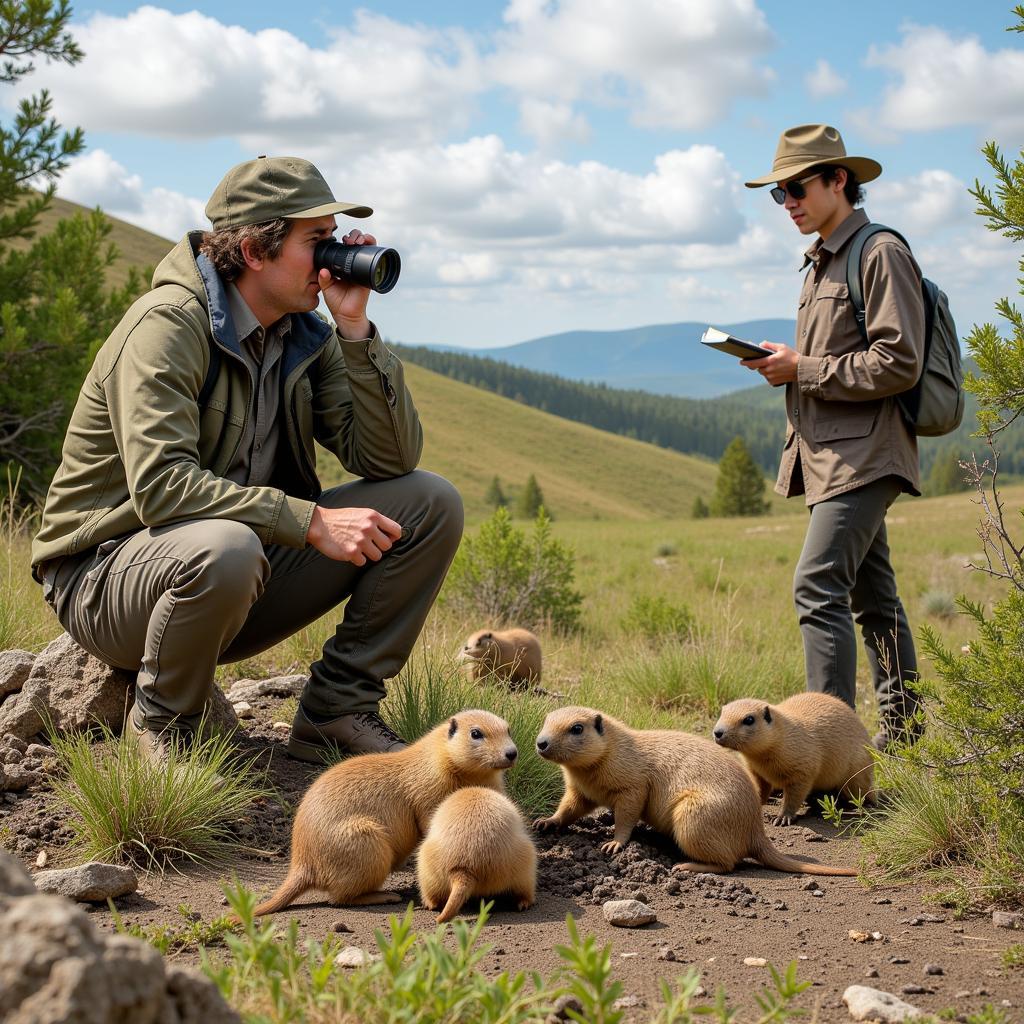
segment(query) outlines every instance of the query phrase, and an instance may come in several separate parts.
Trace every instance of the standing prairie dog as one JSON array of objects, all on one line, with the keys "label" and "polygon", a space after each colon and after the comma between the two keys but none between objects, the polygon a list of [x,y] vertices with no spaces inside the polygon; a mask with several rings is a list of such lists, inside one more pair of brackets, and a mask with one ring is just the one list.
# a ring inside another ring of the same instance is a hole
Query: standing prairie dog
[{"label": "standing prairie dog", "polygon": [[302,799],[293,826],[290,868],[285,880],[272,896],[254,910],[256,915],[278,912],[311,888],[326,891],[336,905],[360,905],[399,902],[399,894],[380,891],[389,874],[413,852],[425,833],[432,814],[447,796],[463,786],[480,786],[503,792],[503,772],[515,762],[518,753],[505,720],[485,710],[464,710],[401,751],[359,755],[334,765],[318,777]]},{"label": "standing prairie dog", "polygon": [[479,630],[468,638],[460,653],[460,660],[468,664],[470,677],[474,682],[490,674],[499,679],[507,681],[511,689],[521,689],[539,684],[541,679],[541,649],[539,640],[532,632],[518,627],[506,630]]},{"label": "standing prairie dog", "polygon": [[429,909],[443,908],[436,920],[441,923],[451,920],[470,897],[509,893],[516,899],[518,910],[527,910],[535,901],[537,855],[518,808],[502,793],[479,787],[467,787],[457,791],[444,800],[433,816],[425,838],[417,854],[417,878],[424,904]]},{"label": "standing prairie dog", "polygon": [[797,818],[799,809],[811,792],[836,790],[849,799],[865,798],[873,803],[873,761],[868,749],[870,742],[867,731],[852,708],[836,697],[818,692],[803,692],[790,697],[776,706],[754,698],[737,699],[724,707],[713,732],[716,743],[741,753],[758,783],[762,803],[766,801],[773,787],[783,789],[783,804],[775,825],[789,825]]},{"label": "standing prairie dog", "polygon": [[567,825],[600,806],[610,807],[615,817],[614,839],[601,845],[606,855],[618,852],[628,842],[636,824],[642,820],[672,837],[690,859],[675,867],[692,872],[731,872],[745,856],[775,870],[822,875],[856,876],[857,869],[831,866],[786,857],[772,845],[765,833],[759,798],[743,765],[709,740],[680,731],[634,729],[589,707],[568,707],[549,714],[535,743],[541,756],[562,766],[566,790],[553,816],[534,822],[539,830]]}]

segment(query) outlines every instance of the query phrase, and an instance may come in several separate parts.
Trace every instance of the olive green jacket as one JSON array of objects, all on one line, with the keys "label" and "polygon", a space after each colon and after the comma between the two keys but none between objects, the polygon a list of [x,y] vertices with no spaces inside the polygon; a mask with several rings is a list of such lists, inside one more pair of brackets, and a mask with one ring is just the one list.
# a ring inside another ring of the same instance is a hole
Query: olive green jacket
[{"label": "olive green jacket", "polygon": [[[330,325],[314,314],[295,314],[282,362],[282,439],[272,486],[243,487],[224,477],[235,456],[251,407],[252,379],[238,348],[224,285],[205,256],[197,256],[201,232],[190,232],[155,269],[152,290],[134,303],[100,349],[83,384],[65,438],[61,464],[49,488],[38,533],[32,547],[33,570],[45,561],[85,551],[110,539],[142,529],[202,518],[227,519],[249,524],[263,542],[302,548],[321,486],[316,474],[314,440],[334,454],[348,472],[367,479],[395,478],[416,468],[422,449],[422,430],[397,357],[384,345],[375,329],[370,341],[344,342]],[[213,363],[208,391],[203,388]]]}]

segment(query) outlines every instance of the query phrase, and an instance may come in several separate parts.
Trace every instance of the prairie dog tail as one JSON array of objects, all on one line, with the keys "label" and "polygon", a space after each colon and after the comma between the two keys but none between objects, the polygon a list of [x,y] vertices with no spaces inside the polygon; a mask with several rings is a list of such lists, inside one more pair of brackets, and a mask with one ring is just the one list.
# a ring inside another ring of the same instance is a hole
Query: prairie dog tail
[{"label": "prairie dog tail", "polygon": [[457,869],[450,873],[451,889],[445,906],[437,918],[437,923],[443,923],[449,921],[456,916],[472,892],[474,880],[465,870]]},{"label": "prairie dog tail", "polygon": [[259,916],[280,911],[292,903],[296,899],[313,886],[304,871],[293,867],[275,893],[267,900],[257,906],[254,911],[254,916]]},{"label": "prairie dog tail", "polygon": [[853,877],[859,874],[858,869],[850,867],[834,867],[814,862],[805,862],[782,854],[771,842],[763,832],[756,840],[750,855],[766,867],[785,872],[830,876],[846,876]]}]

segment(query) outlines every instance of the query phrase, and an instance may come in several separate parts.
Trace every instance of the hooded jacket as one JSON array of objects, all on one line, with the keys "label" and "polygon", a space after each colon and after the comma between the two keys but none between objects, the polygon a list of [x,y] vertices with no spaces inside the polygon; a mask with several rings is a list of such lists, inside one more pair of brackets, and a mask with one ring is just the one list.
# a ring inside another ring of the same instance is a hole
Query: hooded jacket
[{"label": "hooded jacket", "polygon": [[282,438],[271,486],[248,487],[225,479],[250,416],[253,381],[238,347],[224,284],[205,255],[197,255],[202,232],[190,232],[161,262],[153,275],[152,290],[134,303],[98,352],[81,389],[64,441],[61,464],[48,490],[39,531],[31,546],[33,571],[45,561],[81,552],[136,531],[193,519],[227,519],[249,524],[263,543],[302,548],[321,486],[317,477],[314,439],[335,456],[348,472],[367,479],[388,479],[414,470],[422,451],[422,430],[397,357],[383,343],[375,328],[370,341],[344,342],[330,325],[313,313],[294,314],[282,366]]}]

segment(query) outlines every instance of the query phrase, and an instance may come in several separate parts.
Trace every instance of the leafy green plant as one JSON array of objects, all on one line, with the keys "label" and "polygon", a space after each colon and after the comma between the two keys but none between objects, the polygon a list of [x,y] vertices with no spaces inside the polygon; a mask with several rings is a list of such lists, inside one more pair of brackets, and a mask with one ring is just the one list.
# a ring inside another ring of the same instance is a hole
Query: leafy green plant
[{"label": "leafy green plant", "polygon": [[1004,950],[1002,954],[1002,960],[1004,965],[1010,968],[1024,968],[1024,943],[1015,943]]},{"label": "leafy green plant", "polygon": [[567,984],[568,991],[580,1002],[582,1014],[572,1010],[568,1011],[570,1018],[583,1024],[617,1024],[624,1016],[623,1011],[614,1009],[614,1004],[622,995],[622,983],[611,979],[611,943],[599,948],[593,934],[581,939],[575,920],[567,914],[566,925],[570,940],[569,944],[556,946],[556,951],[572,971]]},{"label": "leafy green plant", "polygon": [[177,911],[183,922],[177,926],[160,923],[146,927],[138,924],[126,924],[112,900],[108,899],[107,903],[113,918],[115,927],[118,933],[141,939],[147,942],[165,956],[186,950],[223,945],[225,935],[237,929],[237,923],[227,915],[222,915],[208,922],[186,904],[179,905]]},{"label": "leafy green plant", "polygon": [[578,627],[582,596],[574,587],[574,556],[571,550],[551,535],[550,520],[543,508],[537,513],[531,538],[515,527],[506,508],[500,507],[481,525],[477,538],[465,538],[453,563],[441,597],[442,603],[466,620],[476,619],[491,625],[505,624],[537,628],[548,624],[555,630],[570,631]]},{"label": "leafy green plant", "polygon": [[641,635],[650,641],[673,640],[684,641],[688,639],[694,624],[693,616],[686,606],[672,603],[662,595],[651,596],[645,595],[635,595],[621,624],[627,633]]},{"label": "leafy green plant", "polygon": [[159,765],[142,754],[136,739],[128,730],[117,738],[105,727],[98,745],[87,733],[65,736],[50,731],[50,740],[64,773],[53,781],[54,791],[73,811],[69,824],[82,851],[90,857],[162,870],[177,861],[212,863],[237,855],[238,845],[233,826],[256,801],[269,795],[256,773],[254,759],[235,763],[230,739],[221,735],[197,740],[188,748],[174,746],[167,761]]}]

